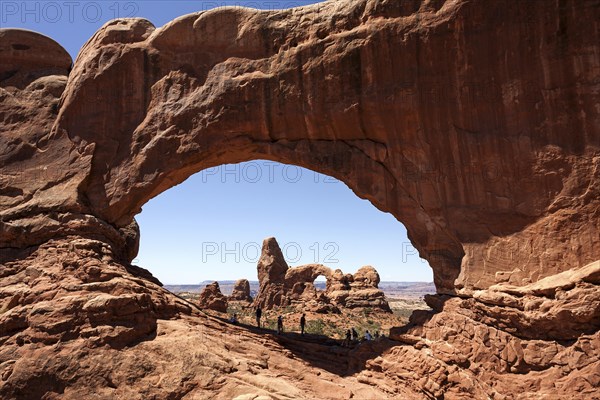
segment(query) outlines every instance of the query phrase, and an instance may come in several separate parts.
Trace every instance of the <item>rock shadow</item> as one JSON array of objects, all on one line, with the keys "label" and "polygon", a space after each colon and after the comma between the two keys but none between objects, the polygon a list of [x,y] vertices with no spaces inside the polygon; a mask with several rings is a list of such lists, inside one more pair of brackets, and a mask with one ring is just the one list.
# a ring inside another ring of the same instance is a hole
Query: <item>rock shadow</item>
[{"label": "rock shadow", "polygon": [[[376,358],[392,348],[399,346],[413,346],[410,342],[393,340],[388,337],[382,337],[368,341],[354,341],[348,346],[344,346],[343,340],[332,338],[325,335],[311,334],[302,335],[297,332],[284,332],[279,335],[275,329],[264,328],[249,324],[238,323],[234,325],[258,335],[267,335],[274,341],[290,352],[292,357],[300,359],[314,367],[344,377],[353,375],[366,369],[367,362]],[[214,317],[220,321],[231,324],[228,319],[220,317]],[[412,325],[410,321],[404,328]],[[419,320],[424,320],[422,315]],[[429,312],[432,316],[434,312]]]}]

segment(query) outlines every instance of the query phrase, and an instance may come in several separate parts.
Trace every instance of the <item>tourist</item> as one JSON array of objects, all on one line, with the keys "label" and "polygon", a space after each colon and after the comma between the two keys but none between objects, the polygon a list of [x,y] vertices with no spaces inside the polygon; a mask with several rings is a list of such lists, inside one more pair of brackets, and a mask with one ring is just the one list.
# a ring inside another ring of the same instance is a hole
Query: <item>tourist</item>
[{"label": "tourist", "polygon": [[280,314],[277,318],[277,333],[280,334],[283,332],[283,318]]},{"label": "tourist", "polygon": [[305,330],[305,326],[306,322],[305,314],[302,314],[300,321],[301,335],[304,335]]},{"label": "tourist", "polygon": [[372,337],[369,331],[367,330],[365,331],[365,335],[364,337],[366,341],[371,341],[372,339]]},{"label": "tourist", "polygon": [[357,341],[359,337],[358,332],[353,328],[352,327],[351,333],[352,337],[352,341]]},{"label": "tourist", "polygon": [[238,323],[237,314],[234,313],[231,317],[230,319],[230,323],[235,324],[237,325]]},{"label": "tourist", "polygon": [[379,331],[376,331],[374,335],[374,338],[377,339],[380,337]]},{"label": "tourist", "polygon": [[262,310],[260,306],[257,306],[256,311],[255,310],[256,317],[257,327],[260,328],[260,321],[262,314]]},{"label": "tourist", "polygon": [[345,340],[343,341],[342,346],[345,347],[350,347],[351,339],[352,334],[350,329],[349,328],[346,332]]}]

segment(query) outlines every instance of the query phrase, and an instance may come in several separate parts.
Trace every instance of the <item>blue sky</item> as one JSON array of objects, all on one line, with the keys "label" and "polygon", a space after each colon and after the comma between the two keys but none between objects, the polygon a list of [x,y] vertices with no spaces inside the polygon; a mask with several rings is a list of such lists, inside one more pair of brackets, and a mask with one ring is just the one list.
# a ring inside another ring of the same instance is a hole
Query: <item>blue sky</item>
[{"label": "blue sky", "polygon": [[203,280],[245,278],[256,281],[256,264],[263,238],[275,236],[289,264],[293,266],[309,263],[319,263],[351,273],[364,265],[373,265],[380,273],[382,280],[432,281],[431,270],[426,262],[420,259],[407,238],[404,226],[390,214],[379,211],[369,202],[358,197],[342,182],[307,169],[256,159],[247,163],[228,165],[202,171],[147,203],[137,217],[142,233],[141,248],[137,263],[148,268],[165,283],[195,283]]},{"label": "blue sky", "polygon": [[[343,183],[332,178],[295,166],[289,166],[261,160],[224,166],[200,172],[146,204],[137,219],[142,232],[140,251],[135,263],[149,270],[165,284],[194,284],[205,280],[245,278],[256,281],[256,264],[262,239],[269,236],[276,236],[290,265],[320,263],[352,273],[364,265],[373,265],[380,273],[382,280],[411,281],[432,281],[432,273],[427,263],[419,257],[407,238],[405,227],[390,214],[379,211],[370,202],[360,199]],[[107,21],[116,17],[146,17],[158,27],[181,15],[225,5],[238,5],[269,9],[301,6],[315,1],[25,1],[0,1],[0,27],[16,27],[34,30],[51,37],[64,46],[74,59],[84,42]]]}]

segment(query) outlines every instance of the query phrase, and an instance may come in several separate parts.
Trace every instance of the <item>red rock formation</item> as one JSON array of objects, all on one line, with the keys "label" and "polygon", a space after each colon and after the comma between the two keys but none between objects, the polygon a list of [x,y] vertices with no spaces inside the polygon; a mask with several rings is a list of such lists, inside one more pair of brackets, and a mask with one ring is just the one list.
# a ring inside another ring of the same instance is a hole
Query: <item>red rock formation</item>
[{"label": "red rock formation", "polygon": [[274,305],[286,305],[285,290],[284,286],[285,276],[289,268],[284,258],[280,248],[275,238],[268,238],[263,241],[261,255],[257,265],[257,270],[259,282],[259,290],[254,300],[254,305],[269,308]]},{"label": "red rock formation", "polygon": [[[116,247],[127,247],[123,232],[146,201],[198,171],[218,164],[263,158],[301,165],[339,178],[382,210],[389,211],[405,224],[414,245],[433,267],[439,291],[465,294],[504,281],[519,285],[600,259],[599,219],[594,217],[597,209],[598,146],[595,81],[596,67],[589,55],[597,44],[595,25],[582,23],[598,13],[593,3],[563,8],[544,2],[525,2],[516,6],[499,1],[491,5],[462,1],[424,1],[419,8],[397,8],[393,3],[361,0],[303,8],[302,12],[283,10],[270,13],[238,8],[187,15],[159,29],[140,19],[117,20],[106,25],[84,46],[73,69],[60,108],[52,129],[39,121],[45,107],[27,107],[29,124],[44,137],[45,160],[38,152],[18,153],[18,147],[5,145],[5,174],[31,164],[47,166],[49,185],[25,177],[14,180],[3,208],[2,244],[15,247],[39,244],[57,234],[55,212],[94,232],[100,224]],[[25,63],[18,74],[39,72],[39,68]],[[17,136],[26,143],[39,143],[39,138]],[[37,235],[17,235],[18,225]],[[578,64],[582,71],[551,66]],[[3,39],[23,50],[19,43],[5,34]],[[51,48],[33,34],[29,40]],[[55,67],[43,65],[55,75]]]},{"label": "red rock formation", "polygon": [[220,290],[219,284],[215,281],[204,288],[200,294],[198,300],[198,305],[203,309],[208,309],[220,312],[225,313],[227,312],[228,304],[228,300],[226,296],[224,296]]},{"label": "red rock formation", "polygon": [[[263,241],[262,252],[257,267],[259,279],[259,291],[254,301],[254,306],[260,306],[265,309],[271,309],[275,307],[296,306],[315,312],[339,312],[341,308],[375,308],[391,312],[383,292],[377,288],[380,280],[377,270],[370,266],[361,267],[354,275],[345,274],[339,269],[334,271],[322,264],[311,264],[289,268],[275,238],[271,237]],[[316,289],[313,282],[320,276],[324,276],[326,280],[326,289],[322,291]]]},{"label": "red rock formation", "polygon": [[250,285],[248,279],[240,279],[235,282],[232,293],[229,297],[229,301],[235,301],[252,302],[252,298],[250,292]]},{"label": "red rock formation", "polygon": [[[344,294],[345,290],[337,290],[335,295],[329,291],[328,296],[332,298],[335,303],[341,304],[345,307],[350,308],[371,308],[380,309],[391,313],[391,311],[384,294],[378,287],[380,280],[378,272],[372,266],[364,266],[359,269],[352,277],[349,290]],[[340,296],[345,299],[343,301],[335,296]]]},{"label": "red rock formation", "polygon": [[0,29],[0,52],[2,56],[2,63],[0,67],[0,88],[13,88],[33,92],[46,89],[53,90],[54,97],[60,97],[66,82],[65,78],[71,68],[72,61],[70,56],[62,47],[52,40],[40,34],[31,31],[16,29]]},{"label": "red rock formation", "polygon": [[[534,1],[428,0],[416,1],[342,0],[289,10],[260,11],[231,7],[184,16],[158,29],[143,19],[114,20],[103,26],[83,48],[69,74],[70,58],[56,42],[32,32],[0,29],[0,310],[1,398],[86,397],[93,388],[103,398],[139,396],[131,381],[143,386],[147,397],[213,396],[218,390],[224,398],[282,390],[294,397],[375,397],[566,398],[593,399],[599,386],[598,276],[593,263],[600,259],[600,150],[599,33],[600,7],[596,0]],[[281,348],[271,342],[261,350],[249,346],[238,365],[221,353],[218,328],[236,336],[242,332],[205,318],[128,266],[137,253],[138,229],[133,218],[148,200],[206,167],[258,158],[292,163],[340,178],[357,194],[403,222],[415,247],[432,266],[439,296],[428,299],[436,314],[416,314],[412,325],[394,335],[409,344],[382,349],[373,344],[354,354],[347,371],[355,380],[329,375],[315,381],[303,363],[281,356]],[[163,343],[204,343],[192,334],[197,323],[211,331],[197,356],[215,368],[194,367],[195,379],[171,368],[191,363]],[[292,365],[285,373],[269,374],[267,364]]]}]

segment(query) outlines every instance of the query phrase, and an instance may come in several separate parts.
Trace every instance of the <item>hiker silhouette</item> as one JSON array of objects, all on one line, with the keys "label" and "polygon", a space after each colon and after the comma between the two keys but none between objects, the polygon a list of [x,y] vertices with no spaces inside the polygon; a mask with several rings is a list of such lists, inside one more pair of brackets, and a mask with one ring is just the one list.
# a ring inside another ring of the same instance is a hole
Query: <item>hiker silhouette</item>
[{"label": "hiker silhouette", "polygon": [[306,321],[305,314],[302,314],[300,321],[301,335],[304,335],[305,331],[305,327]]},{"label": "hiker silhouette", "polygon": [[262,314],[262,310],[260,306],[257,306],[256,311],[255,310],[256,317],[257,327],[260,328],[260,322]]}]

